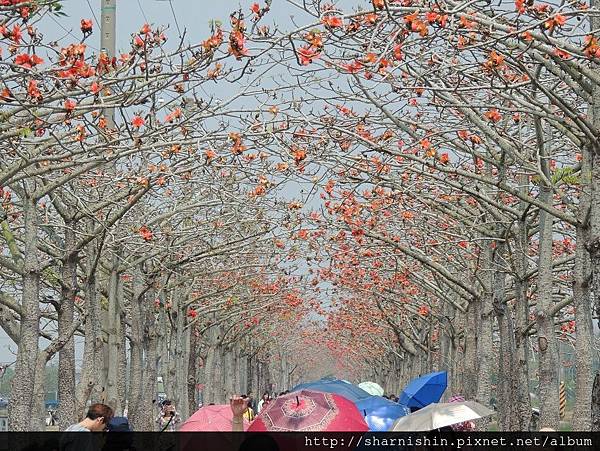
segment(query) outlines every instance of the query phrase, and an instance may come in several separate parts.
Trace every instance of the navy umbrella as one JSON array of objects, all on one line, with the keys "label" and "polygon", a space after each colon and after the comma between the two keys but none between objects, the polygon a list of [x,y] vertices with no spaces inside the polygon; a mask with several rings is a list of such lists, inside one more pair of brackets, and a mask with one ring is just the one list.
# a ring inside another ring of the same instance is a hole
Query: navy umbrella
[{"label": "navy umbrella", "polygon": [[340,380],[328,378],[306,383],[300,384],[291,389],[292,392],[303,390],[321,391],[321,392],[338,394],[355,403],[361,400],[371,397],[370,394],[356,386]]},{"label": "navy umbrella", "polygon": [[412,380],[407,386],[401,394],[398,403],[409,407],[422,408],[430,404],[439,402],[447,386],[447,372],[443,371],[428,374]]}]

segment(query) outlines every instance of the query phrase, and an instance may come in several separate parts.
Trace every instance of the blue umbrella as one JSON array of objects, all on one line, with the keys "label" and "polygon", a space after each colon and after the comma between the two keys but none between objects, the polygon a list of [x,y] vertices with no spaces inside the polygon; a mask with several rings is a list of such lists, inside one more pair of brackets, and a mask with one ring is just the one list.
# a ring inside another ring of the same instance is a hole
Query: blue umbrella
[{"label": "blue umbrella", "polygon": [[334,393],[342,396],[355,403],[360,400],[369,398],[371,395],[358,387],[352,384],[347,383],[340,380],[328,379],[321,379],[316,381],[300,384],[291,389],[292,392],[303,390],[308,390],[319,391],[327,393]]},{"label": "blue umbrella", "polygon": [[437,403],[441,398],[447,386],[447,371],[428,374],[412,380],[400,395],[399,403],[408,407],[422,408],[432,403]]},{"label": "blue umbrella", "polygon": [[379,396],[372,396],[355,403],[358,409],[364,415],[370,431],[379,432],[385,432],[389,430],[397,419],[410,413],[409,409],[401,405]]}]

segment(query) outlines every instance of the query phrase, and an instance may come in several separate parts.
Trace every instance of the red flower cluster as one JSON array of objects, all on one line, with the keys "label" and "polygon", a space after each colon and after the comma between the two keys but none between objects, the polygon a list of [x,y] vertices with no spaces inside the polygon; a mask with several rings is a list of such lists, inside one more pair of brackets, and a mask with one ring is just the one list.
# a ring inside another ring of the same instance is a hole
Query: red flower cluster
[{"label": "red flower cluster", "polygon": [[91,19],[81,19],[81,23],[80,27],[83,34],[87,35],[92,33],[93,26],[92,21]]},{"label": "red flower cluster", "polygon": [[151,230],[148,227],[144,225],[139,229],[139,233],[144,240],[145,241],[151,241],[153,238],[153,234]]},{"label": "red flower cluster", "polygon": [[20,54],[16,56],[15,60],[15,64],[22,67],[27,69],[31,69],[37,65],[44,63],[43,59],[34,54],[31,55],[23,53],[25,54]]}]

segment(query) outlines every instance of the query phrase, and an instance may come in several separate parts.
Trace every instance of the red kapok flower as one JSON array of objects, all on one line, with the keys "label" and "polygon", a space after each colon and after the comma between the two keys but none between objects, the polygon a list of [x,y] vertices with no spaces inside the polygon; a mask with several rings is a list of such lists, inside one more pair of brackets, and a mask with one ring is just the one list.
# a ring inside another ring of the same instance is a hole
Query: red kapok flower
[{"label": "red kapok flower", "polygon": [[187,314],[188,317],[192,319],[197,317],[197,311],[195,309],[189,308]]},{"label": "red kapok flower", "polygon": [[140,235],[144,240],[145,241],[151,241],[153,238],[153,234],[151,230],[145,225],[139,229],[139,233]]},{"label": "red kapok flower", "polygon": [[76,102],[74,100],[68,99],[64,102],[64,107],[67,112],[70,112],[74,110],[76,106]]},{"label": "red kapok flower", "polygon": [[497,109],[492,109],[484,113],[484,117],[489,121],[495,123],[500,121],[502,117],[500,113],[499,113]]},{"label": "red kapok flower", "polygon": [[92,33],[93,28],[93,24],[91,19],[82,19],[81,22],[80,27],[82,32],[87,35],[88,34]]},{"label": "red kapok flower", "polygon": [[144,125],[145,125],[145,121],[142,117],[138,116],[134,116],[131,122],[134,127],[139,128]]}]

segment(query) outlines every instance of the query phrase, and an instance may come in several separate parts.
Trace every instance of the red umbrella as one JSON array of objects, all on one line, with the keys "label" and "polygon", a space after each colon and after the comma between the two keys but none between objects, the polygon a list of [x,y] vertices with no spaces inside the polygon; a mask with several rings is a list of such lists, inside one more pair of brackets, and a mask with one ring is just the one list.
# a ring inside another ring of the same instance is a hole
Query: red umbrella
[{"label": "red umbrella", "polygon": [[343,431],[368,431],[368,426],[354,403],[339,395],[307,390],[301,390],[277,398],[269,403],[260,413],[248,428],[248,432],[261,431],[281,432],[286,431],[303,431],[307,432],[320,431],[338,432]]},{"label": "red umbrella", "polygon": [[[183,432],[196,432],[201,431],[208,432],[212,431],[217,432],[231,432],[233,415],[230,405],[207,405],[209,406],[204,406],[197,411],[187,420],[183,423],[179,430]],[[249,423],[244,418],[244,431],[248,428]]]}]

